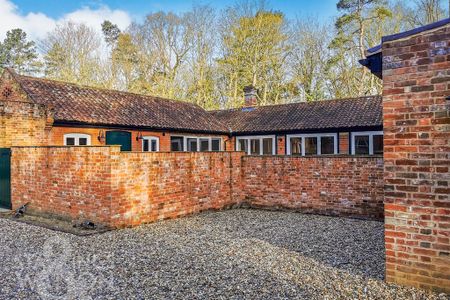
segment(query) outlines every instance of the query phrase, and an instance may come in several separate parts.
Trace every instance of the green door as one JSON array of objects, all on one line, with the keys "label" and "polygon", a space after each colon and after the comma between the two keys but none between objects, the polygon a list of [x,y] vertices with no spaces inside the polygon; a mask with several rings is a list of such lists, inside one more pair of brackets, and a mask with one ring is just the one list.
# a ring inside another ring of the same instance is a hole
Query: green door
[{"label": "green door", "polygon": [[10,166],[10,153],[11,153],[9,148],[0,148],[0,207],[3,208],[11,209],[11,201],[10,180],[11,173]]},{"label": "green door", "polygon": [[106,134],[106,144],[109,145],[121,145],[121,151],[131,151],[131,134],[130,132],[122,131],[107,131]]}]

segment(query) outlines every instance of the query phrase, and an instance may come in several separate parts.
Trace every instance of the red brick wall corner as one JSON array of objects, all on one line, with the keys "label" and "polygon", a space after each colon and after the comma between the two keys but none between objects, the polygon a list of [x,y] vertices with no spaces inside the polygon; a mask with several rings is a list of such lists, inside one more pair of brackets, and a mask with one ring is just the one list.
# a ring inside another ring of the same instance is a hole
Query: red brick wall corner
[{"label": "red brick wall corner", "polygon": [[386,42],[382,45],[383,61],[383,91],[385,180],[385,235],[386,257],[386,281],[450,293],[450,126],[450,101],[444,99],[450,95],[450,24],[440,28],[403,39]]}]

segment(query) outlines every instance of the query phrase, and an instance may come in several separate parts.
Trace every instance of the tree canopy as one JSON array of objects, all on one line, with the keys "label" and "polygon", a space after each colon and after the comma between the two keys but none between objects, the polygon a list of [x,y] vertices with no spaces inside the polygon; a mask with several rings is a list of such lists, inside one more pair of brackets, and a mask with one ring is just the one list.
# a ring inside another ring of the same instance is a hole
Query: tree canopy
[{"label": "tree canopy", "polygon": [[100,32],[84,24],[70,23],[59,24],[45,39],[38,41],[38,52],[34,41],[29,41],[25,32],[19,28],[7,32],[4,41],[0,43],[0,67],[13,67],[18,73],[39,75],[65,81],[189,101],[208,109],[239,107],[243,102],[243,87],[249,85],[257,87],[257,103],[261,105],[359,96],[381,93],[381,82],[358,63],[358,59],[365,58],[365,50],[378,44],[383,36],[403,31],[442,19],[448,15],[448,7],[444,0],[415,0],[408,2],[397,0],[336,0],[337,15],[334,23],[320,22],[312,16],[303,16],[293,20],[288,18],[281,12],[272,9],[264,2],[241,1],[221,11],[206,5],[194,5],[191,10],[183,13],[163,12],[153,12],[148,14],[143,22],[134,22],[127,28],[120,28],[108,20],[103,21]]}]

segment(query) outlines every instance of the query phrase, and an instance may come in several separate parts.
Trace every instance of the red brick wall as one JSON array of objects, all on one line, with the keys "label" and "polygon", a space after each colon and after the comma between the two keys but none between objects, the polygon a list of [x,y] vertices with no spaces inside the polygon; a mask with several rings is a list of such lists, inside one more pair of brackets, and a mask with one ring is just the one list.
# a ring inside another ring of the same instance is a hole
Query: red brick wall
[{"label": "red brick wall", "polygon": [[341,154],[349,154],[349,152],[350,136],[348,132],[340,132],[339,135],[339,144],[338,153]]},{"label": "red brick wall", "polygon": [[13,147],[11,161],[11,198],[13,209],[30,201],[29,211],[40,214],[51,215],[69,219],[88,219],[98,222],[108,224],[110,221],[112,192],[111,187],[111,165],[119,156],[120,147]]},{"label": "red brick wall", "polygon": [[277,150],[276,148],[277,153],[275,154],[281,155],[285,155],[286,153],[286,135],[278,135],[276,136],[277,142],[276,140],[277,146]]},{"label": "red brick wall", "polygon": [[225,143],[225,150],[228,151],[235,151],[236,149],[236,137],[227,137],[224,139]]},{"label": "red brick wall", "polygon": [[385,213],[386,277],[387,281],[450,293],[450,169],[450,118],[449,109],[450,101],[446,101],[445,96],[450,96],[450,26],[446,25],[438,30],[425,32],[408,38],[384,43],[382,47],[383,55],[383,89],[385,180]]},{"label": "red brick wall", "polygon": [[234,152],[186,153],[122,153],[117,146],[83,147],[12,147],[11,185],[12,203],[14,209],[25,203],[30,202],[29,208],[32,213],[56,216],[61,218],[72,219],[89,220],[118,227],[131,226],[163,219],[177,217],[209,209],[221,209],[241,202],[241,157],[244,153]]},{"label": "red brick wall", "polygon": [[14,208],[30,201],[30,210],[35,213],[48,214],[71,219],[87,219],[117,227],[132,226],[163,219],[182,216],[209,209],[220,209],[241,203],[244,199],[253,206],[261,206],[273,208],[288,208],[325,214],[379,218],[382,213],[382,158],[342,157],[282,157],[278,156],[248,157],[240,152],[183,153],[156,153],[120,152],[118,146],[104,147],[12,147],[12,203]]},{"label": "red brick wall", "polygon": [[117,195],[112,202],[112,219],[114,226],[120,227],[133,225],[182,216],[210,209],[222,209],[240,203],[240,169],[242,153],[234,152],[216,153],[121,153],[118,163],[113,172],[113,184],[117,189]]},{"label": "red brick wall", "polygon": [[245,201],[254,207],[279,208],[292,209],[307,212],[331,215],[347,216],[379,219],[383,218],[383,159],[379,157],[291,157],[287,156],[271,157],[243,156],[243,178]]},{"label": "red brick wall", "polygon": [[31,103],[27,97],[11,77],[10,72],[4,72],[0,78],[0,147],[7,148],[14,146],[39,145],[46,145],[48,142],[48,133],[53,121],[53,112],[44,106]]}]

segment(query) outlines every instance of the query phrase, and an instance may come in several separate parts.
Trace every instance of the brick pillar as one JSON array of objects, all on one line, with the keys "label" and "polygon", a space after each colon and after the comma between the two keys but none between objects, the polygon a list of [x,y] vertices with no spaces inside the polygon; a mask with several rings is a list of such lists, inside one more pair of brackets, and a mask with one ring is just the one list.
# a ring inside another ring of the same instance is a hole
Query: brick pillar
[{"label": "brick pillar", "polygon": [[450,116],[449,111],[450,101],[445,99],[450,95],[450,25],[448,24],[432,31],[427,31],[399,40],[384,42],[382,46],[383,60],[383,111],[384,115],[385,215],[386,281],[450,293],[450,177],[449,173],[450,133]]},{"label": "brick pillar", "polygon": [[340,132],[339,135],[339,146],[338,153],[341,154],[349,154],[349,133],[347,132]]},{"label": "brick pillar", "polygon": [[286,136],[284,135],[278,135],[276,136],[277,142],[277,155],[285,155],[286,153]]},{"label": "brick pillar", "polygon": [[236,147],[235,145],[236,139],[235,137],[224,137],[225,147],[225,149],[223,150],[230,151],[235,151]]}]

